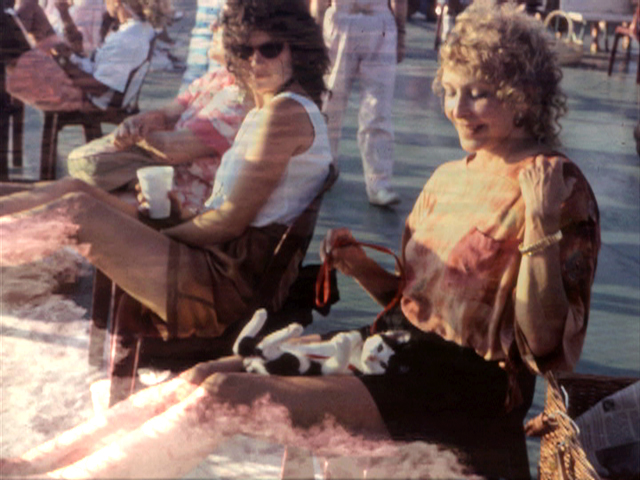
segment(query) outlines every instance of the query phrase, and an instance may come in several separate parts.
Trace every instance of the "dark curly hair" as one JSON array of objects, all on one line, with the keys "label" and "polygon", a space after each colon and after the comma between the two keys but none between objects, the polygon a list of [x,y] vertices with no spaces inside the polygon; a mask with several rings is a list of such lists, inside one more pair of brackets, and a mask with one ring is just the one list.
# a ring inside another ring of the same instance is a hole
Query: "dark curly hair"
[{"label": "dark curly hair", "polygon": [[246,74],[243,61],[235,54],[238,46],[246,44],[251,33],[257,30],[265,32],[275,39],[283,41],[288,45],[291,52],[293,76],[317,105],[321,106],[323,93],[327,90],[323,78],[329,67],[330,63],[326,47],[324,43],[321,30],[310,14],[305,0],[227,0],[223,13],[223,42],[228,69],[235,74],[240,84],[246,88]]},{"label": "dark curly hair", "polygon": [[524,129],[541,144],[554,145],[559,143],[558,136],[561,128],[559,122],[560,117],[566,113],[566,98],[560,87],[562,73],[550,45],[550,38],[540,21],[520,11],[512,1],[498,6],[495,0],[476,0],[463,13],[456,17],[456,23],[439,52],[440,65],[433,86],[435,92],[442,95],[442,81],[443,70],[450,67],[461,68],[479,80],[495,86],[497,97],[512,106],[521,116]]}]

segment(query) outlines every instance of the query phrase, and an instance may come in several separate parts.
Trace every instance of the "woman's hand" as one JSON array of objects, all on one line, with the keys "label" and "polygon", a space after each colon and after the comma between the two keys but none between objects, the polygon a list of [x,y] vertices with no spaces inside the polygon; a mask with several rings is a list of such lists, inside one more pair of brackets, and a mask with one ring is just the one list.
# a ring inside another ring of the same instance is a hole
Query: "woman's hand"
[{"label": "woman's hand", "polygon": [[144,128],[144,117],[135,114],[134,116],[127,118],[115,129],[113,145],[120,150],[128,148],[144,138],[143,134]]},{"label": "woman's hand", "polygon": [[151,219],[149,216],[149,205],[148,201],[142,192],[139,183],[135,185],[136,194],[136,199],[138,203],[139,220],[155,229],[159,230],[171,227],[182,223],[195,215],[191,210],[183,207],[181,202],[174,191],[167,192],[171,203],[171,211],[169,217],[160,219]]},{"label": "woman's hand", "polygon": [[547,158],[543,155],[538,155],[533,164],[522,170],[519,175],[519,181],[525,206],[526,219],[536,228],[540,230],[541,235],[549,235],[558,231],[560,227],[560,212],[562,203],[567,199],[571,192],[576,181],[573,177],[565,181],[563,174],[563,160],[558,157]]},{"label": "woman's hand", "polygon": [[115,130],[113,143],[115,147],[121,150],[131,146],[146,138],[149,133],[164,128],[164,119],[161,114],[155,114],[152,112],[142,114],[134,115],[125,119]]},{"label": "woman's hand", "polygon": [[[333,229],[328,231],[320,247],[320,257],[323,262],[327,259],[331,268],[336,268],[342,273],[349,276],[353,275],[357,265],[358,265],[368,258],[361,247],[356,245],[349,245],[351,243],[355,243],[355,239],[349,229],[345,228]],[[350,246],[341,246],[345,244]]]},{"label": "woman's hand", "polygon": [[338,269],[341,273],[355,279],[380,305],[385,306],[394,298],[400,285],[400,278],[395,274],[388,272],[374,260],[367,256],[362,247],[354,243],[355,239],[348,228],[341,228],[328,231],[320,247],[320,257],[324,262],[326,258],[330,267]]}]

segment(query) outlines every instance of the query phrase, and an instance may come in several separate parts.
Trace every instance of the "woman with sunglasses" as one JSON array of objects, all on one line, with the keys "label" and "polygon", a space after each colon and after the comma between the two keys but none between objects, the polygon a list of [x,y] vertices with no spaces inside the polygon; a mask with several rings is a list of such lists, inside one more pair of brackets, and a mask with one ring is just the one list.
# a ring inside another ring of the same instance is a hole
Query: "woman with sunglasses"
[{"label": "woman with sunglasses", "polygon": [[[229,67],[257,105],[245,118],[233,144],[222,158],[211,196],[196,217],[185,219],[175,212],[181,223],[159,231],[139,221],[137,209],[98,189],[75,179],[64,179],[0,198],[0,212],[5,216],[21,212],[13,221],[44,221],[51,211],[57,212],[77,227],[77,243],[90,246],[82,251],[86,258],[122,288],[127,294],[153,313],[154,324],[162,337],[218,337],[232,323],[251,316],[253,295],[277,245],[288,226],[300,215],[321,189],[328,175],[331,159],[325,123],[318,106],[324,89],[323,76],[328,66],[328,57],[321,36],[302,1],[280,0],[230,0],[229,12],[225,14],[223,41]],[[287,271],[271,307],[277,309],[295,276],[295,272]]]}]

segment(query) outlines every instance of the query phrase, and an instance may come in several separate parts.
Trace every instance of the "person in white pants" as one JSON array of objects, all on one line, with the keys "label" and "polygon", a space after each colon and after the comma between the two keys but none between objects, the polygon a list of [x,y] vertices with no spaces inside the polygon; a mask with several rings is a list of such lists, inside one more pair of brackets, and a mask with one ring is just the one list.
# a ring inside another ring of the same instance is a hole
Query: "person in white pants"
[{"label": "person in white pants", "polygon": [[404,58],[404,47],[407,0],[311,0],[310,5],[312,14],[323,27],[325,42],[329,50],[332,67],[327,83],[330,92],[325,101],[323,110],[327,117],[333,159],[337,160],[343,120],[349,97],[354,80],[358,79],[361,86],[361,97],[358,121],[359,125],[357,138],[362,160],[367,194],[371,205],[387,206],[400,202],[400,197],[392,189],[390,184],[395,156],[394,151],[394,132],[392,120],[392,109],[397,65]]}]

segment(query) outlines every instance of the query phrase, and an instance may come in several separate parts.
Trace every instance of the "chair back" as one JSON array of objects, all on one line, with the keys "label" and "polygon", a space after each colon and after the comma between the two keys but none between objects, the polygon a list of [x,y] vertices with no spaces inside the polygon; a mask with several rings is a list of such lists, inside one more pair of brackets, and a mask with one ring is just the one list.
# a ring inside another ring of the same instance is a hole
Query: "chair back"
[{"label": "chair back", "polygon": [[127,109],[130,107],[137,107],[140,93],[146,76],[150,68],[150,61],[147,59],[133,72],[123,96],[121,107]]},{"label": "chair back", "polygon": [[[264,307],[272,311],[277,311],[287,298],[277,298],[277,292],[287,292],[297,275],[287,275],[294,269],[296,274],[305,256],[313,235],[323,197],[335,182],[338,176],[338,169],[332,164],[326,179],[320,191],[306,208],[287,229],[276,247],[257,292],[255,299],[257,308]],[[282,284],[289,281],[290,285]]]},{"label": "chair back", "polygon": [[559,386],[563,388],[568,398],[567,414],[573,419],[577,418],[604,398],[640,380],[638,377],[621,377],[590,374],[584,374],[563,372],[555,374]]},{"label": "chair back", "polygon": [[127,112],[138,112],[138,102],[144,81],[150,69],[151,63],[156,41],[156,36],[150,42],[147,58],[137,67],[130,73],[125,90],[122,94],[115,94],[110,103],[109,107],[123,110]]}]

